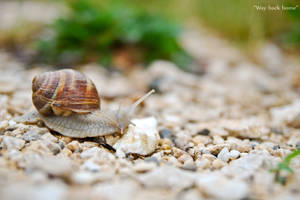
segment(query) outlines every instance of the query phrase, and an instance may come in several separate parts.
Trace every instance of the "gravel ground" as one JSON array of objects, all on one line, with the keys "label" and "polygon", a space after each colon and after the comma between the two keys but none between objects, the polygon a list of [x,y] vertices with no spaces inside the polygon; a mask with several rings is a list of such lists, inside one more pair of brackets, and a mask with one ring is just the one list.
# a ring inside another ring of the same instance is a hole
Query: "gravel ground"
[{"label": "gravel ground", "polygon": [[[93,80],[100,94],[103,108],[117,109],[119,105],[129,105],[151,88],[155,88],[157,92],[145,101],[139,108],[134,118],[137,125],[122,138],[115,141],[109,141],[117,150],[116,154],[101,146],[93,139],[76,139],[64,136],[49,130],[41,123],[29,125],[17,122],[16,118],[34,109],[31,100],[31,81],[34,75],[52,68],[40,67],[25,69],[23,65],[4,51],[0,53],[0,199],[134,199],[231,199],[300,199],[300,158],[295,158],[291,164],[295,174],[287,177],[285,186],[275,182],[275,174],[270,172],[287,155],[300,146],[300,74],[299,61],[285,55],[273,44],[267,44],[256,52],[256,64],[251,62],[228,44],[220,39],[197,32],[187,32],[181,40],[188,50],[198,59],[207,73],[199,75],[181,71],[171,63],[164,61],[156,61],[145,69],[138,68],[125,74],[114,71],[109,71],[93,63],[77,68]],[[131,139],[136,135],[147,138],[147,142],[143,143],[139,137],[134,143]]]}]

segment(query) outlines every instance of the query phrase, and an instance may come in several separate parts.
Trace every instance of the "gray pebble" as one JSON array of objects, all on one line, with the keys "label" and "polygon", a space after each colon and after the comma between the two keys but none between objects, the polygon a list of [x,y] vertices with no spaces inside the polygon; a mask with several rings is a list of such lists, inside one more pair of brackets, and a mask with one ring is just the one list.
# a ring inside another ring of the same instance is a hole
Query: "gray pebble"
[{"label": "gray pebble", "polygon": [[205,128],[201,130],[196,134],[201,135],[208,136],[210,134],[210,130],[206,128]]},{"label": "gray pebble", "polygon": [[46,146],[48,147],[51,152],[55,155],[59,153],[61,150],[60,145],[56,143],[52,142],[47,142]]},{"label": "gray pebble", "polygon": [[167,138],[171,140],[173,143],[175,139],[175,138],[171,130],[167,128],[164,128],[160,130],[159,133],[160,137],[163,138]]},{"label": "gray pebble", "polygon": [[28,130],[30,131],[25,132],[23,136],[23,139],[26,141],[34,141],[40,138],[40,134],[36,131],[32,130]]}]

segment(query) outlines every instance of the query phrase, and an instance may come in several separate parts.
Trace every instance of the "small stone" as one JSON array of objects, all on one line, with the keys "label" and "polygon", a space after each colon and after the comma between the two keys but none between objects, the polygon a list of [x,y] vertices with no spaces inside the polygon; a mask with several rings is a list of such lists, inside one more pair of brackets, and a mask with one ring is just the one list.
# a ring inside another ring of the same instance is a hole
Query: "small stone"
[{"label": "small stone", "polygon": [[155,169],[148,173],[140,175],[138,179],[145,187],[150,188],[157,188],[176,189],[180,190],[187,187],[192,186],[194,182],[194,175],[190,172],[184,171],[172,166],[164,166]]},{"label": "small stone", "polygon": [[239,157],[240,153],[239,151],[235,150],[231,150],[230,153],[230,158],[235,159],[237,159]]},{"label": "small stone", "polygon": [[11,149],[15,149],[19,150],[23,148],[25,144],[25,141],[21,139],[10,136],[3,136],[2,143],[2,147],[9,150]]},{"label": "small stone", "polygon": [[299,115],[294,116],[294,118],[290,121],[288,125],[295,128],[300,128],[300,110],[298,114]]},{"label": "small stone", "polygon": [[208,159],[204,158],[205,159],[198,160],[196,161],[196,165],[198,168],[205,169],[210,167],[211,163],[212,162]]},{"label": "small stone", "polygon": [[252,148],[250,144],[240,144],[242,145],[238,145],[237,149],[238,151],[243,153],[248,152],[250,152]]},{"label": "small stone", "polygon": [[55,155],[59,153],[60,153],[61,149],[59,144],[52,142],[44,141],[44,142],[51,152]]},{"label": "small stone", "polygon": [[132,120],[132,121],[135,125],[136,126],[130,125],[128,130],[127,133],[125,133],[121,139],[116,142],[113,146],[116,150],[116,154],[120,157],[124,157],[129,153],[133,153],[141,155],[147,155],[153,153],[157,147],[158,146],[159,136],[157,129],[157,120],[153,117],[148,117],[150,118],[138,119]]},{"label": "small stone", "polygon": [[74,152],[75,151],[80,149],[80,144],[77,140],[73,140],[73,141],[67,144],[67,148],[72,151]]},{"label": "small stone", "polygon": [[58,141],[58,145],[59,145],[61,149],[64,149],[65,145],[65,142],[61,140]]},{"label": "small stone", "polygon": [[116,200],[120,199],[118,200],[125,199],[123,200],[132,199],[140,199],[137,196],[141,190],[140,186],[135,181],[128,179],[127,180],[123,180],[116,182],[110,183],[112,182],[106,182],[95,185],[92,191],[92,197],[94,197],[90,199]]},{"label": "small stone", "polygon": [[177,133],[175,141],[175,144],[178,148],[182,149],[186,149],[186,148],[191,141],[191,138],[186,131],[181,131]]},{"label": "small stone", "polygon": [[290,104],[279,107],[272,108],[270,111],[272,118],[272,122],[273,126],[282,126],[282,124],[285,124],[291,126],[295,128],[299,128],[300,126],[300,102],[298,99]]},{"label": "small stone", "polygon": [[212,142],[211,138],[207,136],[197,135],[199,136],[195,136],[193,139],[193,141],[195,145],[202,144],[208,144]]},{"label": "small stone", "polygon": [[215,160],[214,160],[212,164],[213,168],[218,169],[222,168],[225,164],[223,161],[217,159]]},{"label": "small stone", "polygon": [[68,156],[68,157],[72,155],[72,151],[71,151],[67,148],[63,148],[61,152],[60,150],[60,154],[65,155],[63,156]]},{"label": "small stone", "polygon": [[185,162],[184,163],[181,168],[185,170],[194,171],[198,170],[197,169],[197,167],[193,160],[189,160]]},{"label": "small stone", "polygon": [[230,155],[229,151],[227,147],[224,147],[220,152],[218,155],[218,159],[222,160],[224,162],[228,162],[230,157]]},{"label": "small stone", "polygon": [[88,149],[82,152],[80,155],[81,158],[84,159],[89,160],[87,159],[93,158],[94,161],[98,164],[106,164],[114,161],[115,160],[115,156],[110,152],[105,149],[97,147],[93,147],[93,148]]},{"label": "small stone", "polygon": [[221,137],[217,135],[213,136],[213,143],[216,144],[224,144],[224,139]]},{"label": "small stone", "polygon": [[13,126],[17,124],[16,123],[14,120],[9,120],[9,126]]},{"label": "small stone", "polygon": [[197,186],[205,195],[210,197],[214,199],[235,200],[243,199],[247,196],[249,191],[248,187],[246,183],[238,179],[231,179],[231,180],[227,178],[223,175],[219,173],[207,173],[205,174],[201,174],[201,175],[197,177],[196,184]]},{"label": "small stone", "polygon": [[167,128],[164,128],[160,130],[159,133],[160,137],[163,138],[167,138],[171,140],[173,143],[175,139],[175,137],[171,130]]},{"label": "small stone", "polygon": [[166,138],[164,139],[160,139],[158,144],[159,144],[160,149],[163,150],[171,150],[172,146],[172,143],[170,139]]},{"label": "small stone", "polygon": [[9,125],[9,122],[6,120],[4,120],[0,122],[0,131],[2,131],[6,129]]},{"label": "small stone", "polygon": [[89,159],[90,160],[85,161],[83,165],[84,168],[92,172],[98,172],[100,169],[99,165],[96,164],[93,160]]},{"label": "small stone", "polygon": [[38,132],[35,130],[29,130],[23,134],[23,139],[26,141],[32,141],[36,140],[40,138],[40,136],[39,132]]},{"label": "small stone", "polygon": [[43,157],[38,159],[34,159],[30,162],[31,168],[36,168],[41,170],[49,174],[56,176],[64,177],[68,176],[71,172],[73,167],[72,165],[72,161],[68,158],[67,157],[47,156],[48,157]]},{"label": "small stone", "polygon": [[58,138],[57,138],[54,136],[49,132],[48,132],[41,136],[41,139],[47,141],[57,143],[58,142]]},{"label": "small stone", "polygon": [[203,154],[202,157],[203,159],[207,159],[211,162],[213,162],[216,158],[214,155],[210,154]]},{"label": "small stone", "polygon": [[182,163],[184,163],[192,161],[193,163],[193,159],[189,154],[186,153],[182,154],[179,158],[178,156],[178,161]]},{"label": "small stone", "polygon": [[210,134],[210,130],[206,128],[205,128],[201,130],[196,134],[200,135],[207,136]]},{"label": "small stone", "polygon": [[209,145],[208,148],[210,153],[214,155],[218,155],[221,151],[223,149],[229,147],[229,145],[225,144],[218,144],[216,145]]}]

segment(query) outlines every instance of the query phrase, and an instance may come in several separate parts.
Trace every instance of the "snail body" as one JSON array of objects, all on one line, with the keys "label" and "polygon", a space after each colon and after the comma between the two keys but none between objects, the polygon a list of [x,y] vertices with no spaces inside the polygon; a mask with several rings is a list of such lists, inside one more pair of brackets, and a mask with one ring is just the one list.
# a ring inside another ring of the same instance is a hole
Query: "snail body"
[{"label": "snail body", "polygon": [[30,121],[31,116],[38,117],[44,122],[47,127],[66,136],[79,138],[103,136],[116,133],[123,134],[130,123],[130,120],[136,107],[155,91],[153,89],[134,103],[134,104],[123,110],[100,110],[100,99],[96,88],[92,81],[83,74],[77,71],[69,69],[65,69],[52,72],[45,72],[33,78],[32,87],[32,100],[34,105],[37,110],[24,117],[22,121]]}]

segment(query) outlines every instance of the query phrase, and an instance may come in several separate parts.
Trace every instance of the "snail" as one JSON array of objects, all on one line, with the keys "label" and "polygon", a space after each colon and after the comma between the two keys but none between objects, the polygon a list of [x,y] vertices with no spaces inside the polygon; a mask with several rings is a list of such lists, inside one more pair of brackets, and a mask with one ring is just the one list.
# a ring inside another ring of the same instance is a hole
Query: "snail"
[{"label": "snail", "polygon": [[136,107],[154,92],[154,90],[152,90],[140,98],[130,106],[121,111],[120,107],[118,110],[100,110],[100,99],[96,88],[93,82],[82,73],[71,69],[63,69],[51,72],[45,72],[34,77],[32,83],[32,101],[37,111],[32,112],[24,115],[17,121],[26,122],[33,122],[37,119],[41,119],[49,129],[56,131],[66,136],[79,138],[105,136],[112,134],[123,134],[131,122],[130,121],[134,112]]}]

